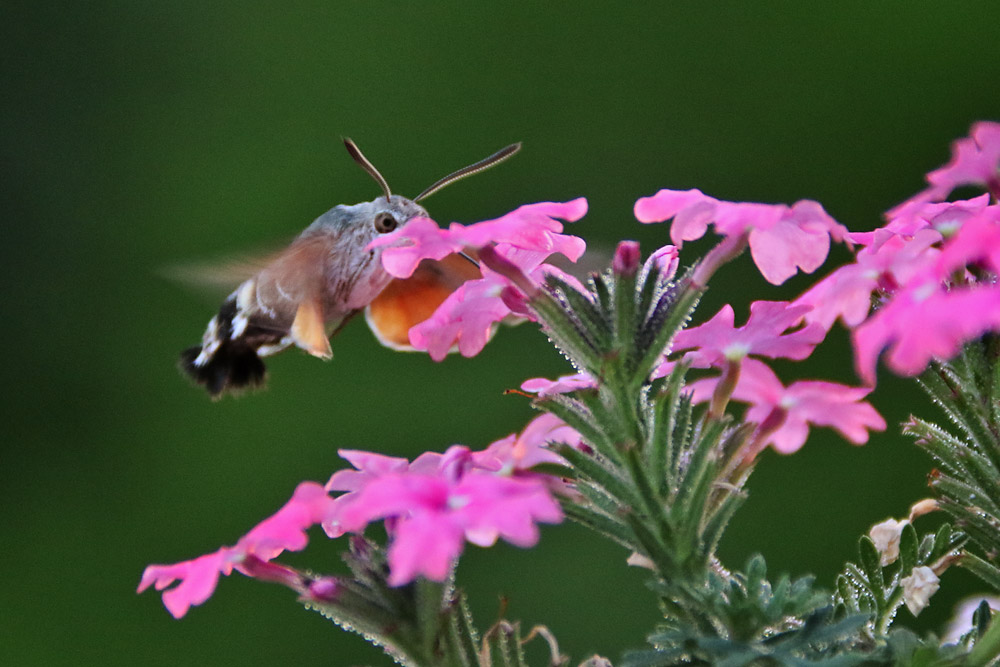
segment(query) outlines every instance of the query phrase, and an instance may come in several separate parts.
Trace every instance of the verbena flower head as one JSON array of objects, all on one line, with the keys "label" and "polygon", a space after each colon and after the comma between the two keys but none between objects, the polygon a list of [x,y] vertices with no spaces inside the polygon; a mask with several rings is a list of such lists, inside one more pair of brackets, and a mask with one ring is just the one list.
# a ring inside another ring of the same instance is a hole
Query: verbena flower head
[{"label": "verbena flower head", "polygon": [[781,284],[800,269],[806,273],[814,272],[827,258],[831,238],[840,242],[847,238],[847,229],[838,223],[815,201],[803,200],[791,206],[753,203],[737,203],[718,200],[695,189],[684,191],[663,189],[652,196],[638,199],[634,208],[635,217],[642,223],[657,223],[673,218],[670,234],[673,242],[679,247],[686,241],[698,239],[704,235],[709,224],[713,224],[718,234],[728,237],[746,237],[755,263],[767,281],[773,284]]},{"label": "verbena flower head", "polygon": [[388,554],[390,570],[389,585],[400,585],[410,582],[420,574],[437,581],[445,579],[466,540],[481,546],[491,546],[499,537],[521,547],[533,546],[538,540],[537,522],[558,523],[563,515],[543,482],[533,479],[507,477],[471,470],[457,479],[424,473],[389,474],[370,481],[337,510],[336,521],[352,532],[359,532],[371,521],[392,518],[391,541]]},{"label": "verbena flower head", "polygon": [[351,450],[340,452],[357,469],[334,473],[326,487],[332,491],[348,491],[334,500],[334,508],[322,526],[332,538],[348,532],[361,533],[370,522],[385,520],[391,538],[388,555],[391,585],[403,585],[421,575],[438,582],[446,578],[465,541],[488,547],[500,538],[519,546],[533,546],[539,538],[536,523],[559,523],[563,515],[551,492],[561,486],[549,476],[529,473],[530,468],[541,463],[559,463],[562,459],[544,447],[547,442],[563,442],[577,447],[581,436],[552,415],[542,415],[531,422],[520,434],[511,434],[477,453],[457,444],[442,454],[426,453],[412,461]]},{"label": "verbena flower head", "polygon": [[[955,356],[964,344],[991,331],[1000,331],[1000,290],[995,281],[1000,272],[1000,206],[987,206],[977,201],[934,206],[938,211],[939,228],[947,228],[948,234],[944,235],[936,229],[925,229],[915,233],[909,247],[921,251],[903,259],[907,270],[896,274],[897,279],[886,292],[885,304],[854,330],[853,337],[858,374],[869,384],[874,384],[876,360],[885,351],[886,362],[894,372],[912,376],[923,371],[931,360],[945,360]],[[941,221],[940,216],[947,216],[948,223]]]}]

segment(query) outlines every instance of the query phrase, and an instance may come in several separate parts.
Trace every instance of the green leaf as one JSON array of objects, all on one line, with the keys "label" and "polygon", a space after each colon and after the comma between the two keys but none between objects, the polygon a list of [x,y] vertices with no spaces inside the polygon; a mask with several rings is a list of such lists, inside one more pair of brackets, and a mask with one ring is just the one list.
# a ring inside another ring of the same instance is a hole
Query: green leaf
[{"label": "green leaf", "polygon": [[563,395],[556,395],[536,400],[535,405],[538,409],[552,413],[578,432],[587,443],[605,456],[609,456],[613,459],[619,456],[615,448],[614,444],[600,426],[596,424],[593,416],[583,403]]},{"label": "green leaf", "polygon": [[880,564],[880,555],[873,541],[867,536],[861,536],[858,547],[860,559],[860,565],[868,583],[870,584],[872,593],[876,594],[878,601],[884,600],[884,596],[885,585],[882,568]]},{"label": "green leaf", "polygon": [[704,292],[704,288],[696,288],[689,283],[685,283],[675,303],[667,305],[673,297],[673,293],[665,293],[654,307],[654,315],[643,328],[649,328],[652,333],[651,339],[644,349],[640,350],[641,355],[635,367],[632,381],[635,386],[639,386],[647,379],[671,340],[687,321]]},{"label": "green leaf", "polygon": [[633,532],[619,521],[608,515],[591,508],[583,506],[571,500],[567,500],[561,503],[566,516],[628,549],[634,550],[637,545]]},{"label": "green leaf", "polygon": [[1000,569],[995,565],[986,561],[975,554],[965,551],[958,562],[959,566],[975,575],[993,588],[994,592],[1000,592]]},{"label": "green leaf", "polygon": [[628,507],[634,507],[639,505],[641,499],[636,489],[632,488],[618,470],[592,455],[568,446],[558,449],[557,453],[569,462],[577,471],[598,486],[604,489],[620,503]]},{"label": "green leaf", "polygon": [[901,562],[901,574],[909,573],[917,565],[918,559],[918,539],[916,531],[911,523],[907,523],[902,530],[899,546],[899,558]]},{"label": "green leaf", "polygon": [[597,347],[606,351],[610,348],[613,336],[611,323],[595,302],[559,277],[552,274],[547,274],[545,279],[548,286],[562,296],[566,303],[592,338]]}]

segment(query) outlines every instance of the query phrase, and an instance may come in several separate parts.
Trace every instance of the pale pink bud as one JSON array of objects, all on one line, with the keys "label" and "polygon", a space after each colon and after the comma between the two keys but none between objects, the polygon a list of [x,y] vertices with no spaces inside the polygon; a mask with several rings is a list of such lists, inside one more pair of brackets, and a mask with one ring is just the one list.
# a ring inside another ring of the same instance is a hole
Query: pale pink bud
[{"label": "pale pink bud", "polygon": [[654,562],[646,556],[637,552],[633,552],[626,560],[627,565],[631,566],[645,568],[656,572],[656,566]]},{"label": "pale pink bud", "polygon": [[939,510],[939,503],[934,499],[929,498],[920,501],[911,506],[909,516],[909,521],[912,521],[918,517]]}]

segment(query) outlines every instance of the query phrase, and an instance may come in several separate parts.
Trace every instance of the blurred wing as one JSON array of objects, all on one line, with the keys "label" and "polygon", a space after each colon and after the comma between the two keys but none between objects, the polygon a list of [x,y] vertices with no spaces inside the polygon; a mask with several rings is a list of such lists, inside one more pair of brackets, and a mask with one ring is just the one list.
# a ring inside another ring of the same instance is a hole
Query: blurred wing
[{"label": "blurred wing", "polygon": [[366,321],[379,341],[385,346],[396,350],[413,351],[409,341],[408,332],[411,327],[428,319],[445,299],[467,280],[477,279],[482,277],[478,267],[467,259],[453,253],[438,261],[424,259],[409,279],[394,279],[371,303],[366,309]]},{"label": "blurred wing", "polygon": [[[326,330],[323,296],[326,263],[330,240],[319,235],[307,238],[299,238],[286,249],[273,258],[269,264],[248,282],[253,284],[253,298],[245,300],[248,308],[254,310],[254,316],[250,321],[266,319],[282,328],[286,328],[295,344],[310,354],[325,359],[331,358],[332,354]],[[246,282],[239,292],[247,288]]]},{"label": "blurred wing", "polygon": [[234,287],[253,277],[281,256],[281,251],[264,251],[238,255],[205,262],[193,262],[173,264],[160,269],[156,272],[163,277],[196,290],[213,299],[221,299],[232,292]]}]

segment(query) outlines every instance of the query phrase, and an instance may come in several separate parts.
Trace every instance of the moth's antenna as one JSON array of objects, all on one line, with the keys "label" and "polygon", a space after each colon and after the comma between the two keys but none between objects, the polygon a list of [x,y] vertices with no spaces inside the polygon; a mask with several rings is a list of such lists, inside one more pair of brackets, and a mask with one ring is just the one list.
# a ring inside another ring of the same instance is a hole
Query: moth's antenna
[{"label": "moth's antenna", "polygon": [[504,148],[490,156],[480,161],[459,170],[439,180],[427,188],[412,200],[416,202],[426,198],[452,183],[485,170],[511,157],[521,149],[522,144],[518,142]]},{"label": "moth's antenna", "polygon": [[356,163],[360,165],[364,170],[374,178],[384,191],[387,201],[391,199],[391,192],[386,180],[374,166],[363,154],[355,143],[349,138],[344,137],[343,140],[347,150]]}]

